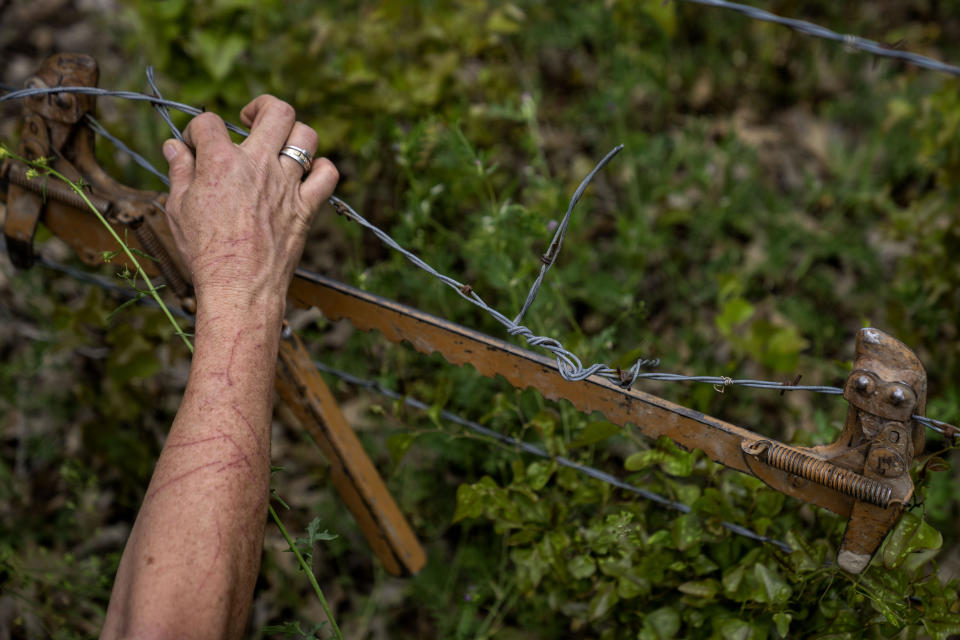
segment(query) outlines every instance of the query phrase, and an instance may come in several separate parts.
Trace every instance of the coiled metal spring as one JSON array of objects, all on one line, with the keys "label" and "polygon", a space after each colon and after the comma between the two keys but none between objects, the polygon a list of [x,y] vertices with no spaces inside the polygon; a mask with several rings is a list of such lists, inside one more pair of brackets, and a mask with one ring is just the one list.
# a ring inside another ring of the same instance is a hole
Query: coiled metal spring
[{"label": "coiled metal spring", "polygon": [[885,508],[889,507],[892,497],[892,489],[874,480],[857,473],[838,466],[831,462],[816,458],[798,450],[773,441],[763,441],[752,447],[752,453],[770,466],[830,488],[861,501]]}]

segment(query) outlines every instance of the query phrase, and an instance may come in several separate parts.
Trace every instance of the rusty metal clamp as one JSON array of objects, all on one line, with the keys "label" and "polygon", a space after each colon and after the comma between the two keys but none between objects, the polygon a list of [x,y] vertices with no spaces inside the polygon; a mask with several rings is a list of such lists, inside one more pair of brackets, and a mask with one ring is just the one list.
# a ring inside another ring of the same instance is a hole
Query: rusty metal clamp
[{"label": "rusty metal clamp", "polygon": [[[95,97],[81,94],[55,93],[27,98],[24,105],[22,135],[16,153],[29,160],[45,159],[51,167],[85,189],[87,197],[127,243],[152,257],[143,265],[149,276],[161,275],[186,310],[195,311],[195,304],[187,270],[179,260],[162,211],[167,195],[157,192],[132,189],[115,181],[98,165],[94,151],[94,134],[86,125],[86,117],[95,109]],[[27,268],[34,263],[33,240],[40,221],[71,245],[83,261],[92,265],[103,264],[103,255],[96,247],[107,251],[119,249],[102,226],[84,224],[84,216],[94,216],[83,200],[68,184],[32,174],[28,166],[9,157],[0,168],[0,178],[8,182],[4,233],[11,260],[16,267]],[[27,87],[97,86],[98,68],[93,57],[77,54],[57,54],[46,59],[36,75],[26,81]]]},{"label": "rusty metal clamp", "polygon": [[924,427],[913,420],[912,415],[924,415],[927,383],[925,370],[916,355],[901,342],[876,329],[864,328],[857,335],[854,367],[845,384],[843,395],[850,405],[842,432],[834,443],[811,448],[792,447],[768,440],[744,440],[742,450],[751,472],[771,486],[785,493],[810,485],[824,492],[832,492],[854,500],[848,509],[839,512],[849,518],[837,560],[839,566],[852,573],[861,573],[913,495],[914,487],[909,471],[914,455],[924,448]]}]

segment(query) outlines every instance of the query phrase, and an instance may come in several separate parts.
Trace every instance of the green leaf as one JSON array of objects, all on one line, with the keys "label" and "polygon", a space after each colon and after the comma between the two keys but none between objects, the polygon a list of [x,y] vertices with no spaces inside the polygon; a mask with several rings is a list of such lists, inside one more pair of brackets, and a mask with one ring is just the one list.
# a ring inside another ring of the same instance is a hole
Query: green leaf
[{"label": "green leaf", "polygon": [[668,640],[675,638],[681,627],[681,618],[677,611],[671,607],[662,607],[646,615],[643,619],[643,626],[639,638],[643,640]]},{"label": "green leaf", "polygon": [[290,509],[289,505],[285,502],[276,490],[271,488],[271,491],[270,491],[272,499],[276,500],[282,507],[288,510]]},{"label": "green leaf", "polygon": [[588,424],[583,430],[578,437],[571,441],[567,446],[571,449],[591,445],[602,441],[621,432],[621,427],[612,423],[604,421],[596,421]]},{"label": "green leaf", "polygon": [[537,461],[529,464],[526,468],[526,479],[530,486],[534,491],[538,491],[546,485],[554,470],[555,466],[554,462],[542,461]]},{"label": "green leaf", "polygon": [[956,635],[960,634],[960,619],[945,622],[939,621],[932,621],[922,618],[921,621],[926,630],[934,640],[948,640]]},{"label": "green leaf", "polygon": [[617,594],[622,599],[630,599],[649,592],[650,588],[648,581],[644,581],[632,575],[623,575],[618,578],[617,587]]},{"label": "green leaf", "polygon": [[768,568],[765,564],[760,563],[754,564],[754,573],[760,588],[760,593],[757,599],[759,602],[774,603],[779,603],[786,602],[790,597],[792,590],[777,570]]},{"label": "green leaf", "polygon": [[308,524],[307,531],[307,538],[301,538],[296,540],[297,544],[301,543],[307,548],[312,548],[316,542],[324,542],[334,540],[338,538],[338,534],[331,534],[327,529],[320,530],[321,519],[318,515]]},{"label": "green leaf", "polygon": [[[134,247],[128,247],[129,250],[134,254],[150,260],[156,262],[160,262],[160,260],[146,253],[141,250]],[[105,261],[109,262],[110,261],[105,258]]]},{"label": "green leaf", "polygon": [[136,304],[146,295],[142,293],[138,293],[133,297],[126,301],[111,311],[106,317],[105,322],[108,323],[121,311],[126,308]]},{"label": "green leaf", "polygon": [[692,453],[682,450],[669,438],[662,436],[657,441],[654,449],[634,453],[625,460],[624,466],[627,471],[639,471],[655,464],[659,466],[664,472],[674,476],[683,477],[689,476],[692,472],[695,459]]},{"label": "green leaf", "polygon": [[611,582],[600,583],[598,592],[591,600],[588,607],[588,618],[591,620],[596,620],[604,617],[609,611],[619,600],[615,583]]},{"label": "green leaf", "polygon": [[723,640],[753,640],[762,636],[759,629],[750,623],[736,618],[730,618],[720,623],[720,629]]},{"label": "green leaf", "polygon": [[465,518],[472,517],[476,518],[481,516],[483,512],[483,494],[473,485],[467,484],[463,484],[458,487],[457,494],[457,505],[452,522],[455,523]]},{"label": "green leaf", "polygon": [[396,433],[387,438],[386,445],[394,465],[399,465],[399,464],[416,438],[413,434],[407,433]]},{"label": "green leaf", "polygon": [[467,517],[480,517],[488,506],[494,507],[509,511],[513,506],[503,491],[491,477],[485,476],[475,484],[464,484],[457,488],[457,505],[453,519],[453,524]]},{"label": "green leaf", "polygon": [[685,551],[690,548],[703,541],[706,537],[706,533],[698,516],[694,514],[684,514],[673,521],[672,530],[672,535],[674,544],[677,549],[681,551]]},{"label": "green leaf", "polygon": [[532,549],[515,549],[511,554],[511,558],[517,570],[517,579],[518,587],[522,592],[526,593],[537,587],[549,569],[549,565],[536,547]]},{"label": "green leaf", "polygon": [[720,587],[719,581],[709,578],[698,581],[690,581],[682,583],[678,586],[678,590],[683,593],[701,598],[712,599],[716,594]]},{"label": "green leaf", "polygon": [[567,569],[575,579],[583,579],[589,577],[595,573],[596,569],[596,564],[594,560],[590,555],[582,554],[574,557],[567,562]]},{"label": "green leaf", "polygon": [[724,335],[730,335],[734,327],[738,326],[750,318],[753,314],[755,310],[753,306],[743,298],[734,298],[725,302],[720,312],[715,319],[715,323],[719,331]]},{"label": "green leaf", "polygon": [[242,34],[226,31],[220,31],[214,32],[197,29],[191,35],[189,50],[203,66],[214,80],[220,81],[227,77],[241,53],[247,48],[247,40]]},{"label": "green leaf", "polygon": [[308,630],[304,630],[299,621],[289,621],[278,625],[270,625],[263,627],[262,632],[266,634],[280,634],[285,638],[295,638],[299,640],[317,638],[317,633],[326,623],[326,621],[315,623]]},{"label": "green leaf", "polygon": [[513,34],[519,32],[525,19],[525,16],[522,10],[513,4],[506,4],[506,5],[491,12],[486,24],[486,29],[492,33],[503,34]]},{"label": "green leaf", "polygon": [[939,531],[913,512],[905,512],[889,536],[883,550],[883,564],[888,569],[896,569],[905,563],[912,553],[927,550],[938,550],[942,545],[943,539]]},{"label": "green leaf", "polygon": [[773,615],[773,620],[776,626],[777,632],[781,637],[786,638],[788,637],[789,627],[792,620],[792,615],[789,613],[783,612],[779,612]]}]

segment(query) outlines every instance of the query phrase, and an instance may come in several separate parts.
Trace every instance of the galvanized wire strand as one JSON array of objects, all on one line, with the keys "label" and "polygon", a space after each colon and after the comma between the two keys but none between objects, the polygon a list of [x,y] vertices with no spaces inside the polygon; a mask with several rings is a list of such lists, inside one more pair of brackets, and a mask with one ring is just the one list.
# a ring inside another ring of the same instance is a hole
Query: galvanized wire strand
[{"label": "galvanized wire strand", "polygon": [[[140,303],[152,308],[160,308],[159,304],[149,295],[144,295],[128,286],[122,286],[105,277],[72,267],[47,258],[40,254],[35,254],[34,258],[36,263],[48,269],[62,273],[75,280],[96,286],[104,290],[129,300],[137,298]],[[170,307],[169,311],[179,318],[193,321],[194,316],[178,307]],[[0,254],[8,255],[5,243],[0,243]]]},{"label": "galvanized wire strand", "polygon": [[607,154],[581,182],[571,198],[567,209],[555,232],[548,249],[541,259],[541,266],[538,276],[531,287],[519,313],[513,320],[513,324],[519,324],[526,312],[534,301],[545,276],[554,263],[561,249],[574,208],[581,198],[586,188],[592,181],[598,172],[603,168],[624,148],[624,144],[619,144]]},{"label": "galvanized wire strand", "polygon": [[[729,385],[782,391],[804,391],[836,395],[843,394],[840,387],[817,385],[793,385],[782,382],[734,378],[722,376],[697,376],[660,372],[640,373],[643,367],[659,365],[659,359],[639,359],[628,369],[614,368],[602,363],[594,363],[585,367],[577,356],[564,348],[559,341],[548,336],[539,336],[527,327],[511,320],[489,305],[469,286],[439,272],[419,257],[403,247],[388,234],[365,219],[348,204],[335,195],[328,200],[337,212],[353,220],[375,235],[382,243],[400,253],[410,262],[451,288],[461,297],[484,311],[504,326],[510,335],[523,337],[529,346],[544,348],[554,356],[558,371],[563,378],[570,381],[582,381],[594,375],[603,377],[624,388],[630,388],[637,380],[646,379],[671,382],[689,382],[711,384],[721,394]],[[599,171],[623,148],[620,144],[605,156],[580,184],[572,196],[565,215],[563,232],[559,227],[553,238],[557,248],[548,250],[548,254],[552,254],[551,264],[555,260],[573,209],[586,188]],[[188,113],[199,114],[201,110],[176,102],[133,92],[123,92],[99,90],[103,95],[124,98],[134,95],[138,101],[157,102]],[[946,436],[960,439],[960,431],[951,425],[920,416],[913,416],[918,422]],[[15,92],[20,99],[32,95],[65,92],[89,93],[90,87],[57,87],[52,92],[50,88],[26,89]],[[529,292],[524,307],[529,308],[541,285],[547,269],[542,269]],[[227,128],[244,137],[249,135],[248,131],[227,122]],[[138,156],[154,175],[160,174],[144,157]],[[166,119],[173,135],[178,135],[179,131],[172,120]],[[0,97],[0,102],[11,98],[12,93]],[[109,136],[108,140],[115,142],[116,138]]]},{"label": "galvanized wire strand", "polygon": [[85,121],[89,128],[110,142],[117,148],[130,156],[136,164],[156,177],[169,188],[169,181],[168,177],[155,168],[145,157],[133,150],[121,140],[113,135],[98,121],[88,112],[85,116]]},{"label": "galvanized wire strand", "polygon": [[[599,469],[578,463],[563,456],[553,456],[542,448],[490,429],[447,410],[440,410],[438,415],[448,421],[487,437],[535,456],[555,461],[558,465],[575,470],[590,477],[636,495],[667,508],[685,513],[691,513],[692,509],[689,505],[670,499],[660,494],[623,481],[610,474]],[[318,361],[314,361],[315,366],[320,370],[336,377],[351,385],[369,390],[391,399],[403,401],[406,406],[425,411],[432,409],[430,404],[386,388],[375,381],[357,377]],[[774,545],[786,553],[790,553],[794,550],[785,542],[756,533],[746,527],[723,520],[720,525],[736,534],[757,541]]]},{"label": "galvanized wire strand", "polygon": [[[0,103],[13,100],[23,99],[34,96],[62,93],[73,93],[92,96],[117,98],[151,103],[172,108],[190,115],[200,115],[204,110],[186,104],[136,92],[128,91],[107,90],[96,87],[82,86],[58,86],[56,87],[28,88],[14,90],[0,96]],[[240,127],[229,122],[225,122],[227,130],[245,137],[249,134]],[[175,130],[180,131],[171,123],[171,134]]]},{"label": "galvanized wire strand", "polygon": [[723,0],[681,0],[687,3],[732,10],[755,20],[783,25],[801,33],[823,39],[839,42],[847,47],[869,53],[881,57],[896,59],[924,68],[960,77],[960,67],[944,63],[929,57],[907,51],[902,51],[872,40],[849,34],[842,34],[813,23],[798,19],[786,18],[752,6]]},{"label": "galvanized wire strand", "polygon": [[[168,126],[174,136],[181,142],[187,144],[178,128],[174,124],[169,113],[168,107],[162,104],[153,103],[154,108]],[[155,81],[155,73],[152,65],[146,67],[146,74],[147,80],[156,98],[163,98]]]}]

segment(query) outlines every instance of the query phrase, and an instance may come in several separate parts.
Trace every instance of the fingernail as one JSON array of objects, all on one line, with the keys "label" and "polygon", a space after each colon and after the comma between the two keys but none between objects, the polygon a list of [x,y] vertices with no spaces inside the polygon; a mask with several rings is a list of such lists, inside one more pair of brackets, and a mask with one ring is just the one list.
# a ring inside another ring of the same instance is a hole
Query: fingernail
[{"label": "fingernail", "polygon": [[162,152],[164,156],[168,163],[172,161],[177,154],[178,150],[176,144],[171,140],[167,140],[162,147]]}]

